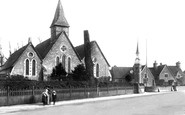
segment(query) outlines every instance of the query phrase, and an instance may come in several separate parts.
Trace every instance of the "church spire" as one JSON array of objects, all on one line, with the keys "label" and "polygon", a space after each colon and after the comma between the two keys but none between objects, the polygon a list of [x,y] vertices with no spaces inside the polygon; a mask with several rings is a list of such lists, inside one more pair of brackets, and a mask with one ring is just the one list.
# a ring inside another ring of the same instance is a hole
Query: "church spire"
[{"label": "church spire", "polygon": [[136,55],[139,56],[139,53],[138,42],[137,43]]},{"label": "church spire", "polygon": [[137,41],[137,43],[136,56],[135,63],[140,63],[139,54],[139,45]]},{"label": "church spire", "polygon": [[64,31],[68,36],[69,34],[69,30],[68,32],[69,26],[69,25],[64,15],[63,6],[62,8],[61,1],[59,0],[58,3],[55,13],[53,21],[50,27],[51,29],[51,38],[53,39],[54,37],[54,40],[57,36],[59,34]]},{"label": "church spire", "polygon": [[62,6],[60,0],[58,2],[58,3],[55,13],[55,15],[52,23],[50,27],[56,26],[69,27],[69,25],[64,15],[63,7]]}]

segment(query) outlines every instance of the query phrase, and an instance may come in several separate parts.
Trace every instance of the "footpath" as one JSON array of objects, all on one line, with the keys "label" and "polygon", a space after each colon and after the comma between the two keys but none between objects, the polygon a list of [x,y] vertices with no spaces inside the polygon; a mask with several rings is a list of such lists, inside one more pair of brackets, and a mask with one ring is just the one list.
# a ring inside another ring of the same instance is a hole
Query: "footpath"
[{"label": "footpath", "polygon": [[133,94],[119,95],[115,96],[103,97],[90,98],[74,100],[60,101],[56,102],[55,105],[52,105],[52,102],[51,105],[45,105],[45,107],[42,103],[28,104],[19,105],[7,106],[0,107],[0,114],[12,113],[14,112],[23,111],[27,111],[32,110],[45,108],[50,107],[58,106],[71,105],[83,103],[87,103],[99,101],[103,101],[117,99],[121,99],[132,98],[144,96],[158,95],[160,94],[169,93],[169,91],[167,91],[163,90],[165,91],[155,92],[146,92],[138,94]]}]

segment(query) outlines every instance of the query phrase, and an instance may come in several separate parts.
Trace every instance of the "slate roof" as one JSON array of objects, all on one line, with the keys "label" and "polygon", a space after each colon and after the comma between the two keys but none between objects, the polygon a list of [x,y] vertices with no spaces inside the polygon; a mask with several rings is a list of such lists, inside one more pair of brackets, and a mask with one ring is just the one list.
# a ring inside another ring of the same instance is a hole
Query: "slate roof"
[{"label": "slate roof", "polygon": [[53,41],[51,44],[51,39],[48,39],[43,42],[39,44],[35,47],[36,49],[39,53],[42,59],[44,59],[44,58],[49,51],[53,45]]},{"label": "slate roof", "polygon": [[53,21],[50,27],[56,26],[69,27],[69,25],[64,15],[63,7],[62,6],[60,0],[58,2],[58,3],[55,14]]},{"label": "slate roof", "polygon": [[42,58],[40,56],[34,47],[31,42],[29,43],[16,51],[12,54],[10,56],[3,66],[1,70],[2,72],[2,70],[11,69],[17,61],[19,58],[29,45],[30,44],[32,45],[30,45],[37,54],[40,59]]},{"label": "slate roof", "polygon": [[156,70],[153,68],[149,68],[151,72],[155,78],[159,76],[159,75],[162,71],[166,65],[159,65]]},{"label": "slate roof", "polygon": [[[84,48],[84,44],[80,45],[75,47],[75,48],[79,55],[82,60],[85,56]],[[98,48],[103,57],[110,68],[110,65],[105,57],[98,44],[96,41],[91,41],[90,44],[92,48],[93,44],[97,44],[96,45]]]},{"label": "slate roof", "polygon": [[123,78],[128,74],[130,74],[130,70],[134,69],[132,68],[134,67],[112,67],[111,72],[112,75],[114,79],[118,79]]},{"label": "slate roof", "polygon": [[81,59],[74,47],[68,37],[65,31],[63,31],[56,37],[57,39],[52,39],[50,38],[39,44],[34,48],[38,51],[38,52],[43,60],[48,53],[55,43],[62,33],[63,34],[64,34],[70,44],[75,52],[80,61],[81,61]]},{"label": "slate roof", "polygon": [[175,66],[168,66],[168,67],[170,70],[173,76],[176,76],[179,71],[181,71],[181,69]]}]

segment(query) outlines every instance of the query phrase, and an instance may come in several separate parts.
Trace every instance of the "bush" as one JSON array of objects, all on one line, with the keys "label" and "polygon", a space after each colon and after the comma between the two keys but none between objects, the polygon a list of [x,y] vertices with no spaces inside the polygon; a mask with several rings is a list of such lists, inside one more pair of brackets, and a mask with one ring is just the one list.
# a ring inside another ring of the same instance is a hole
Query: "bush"
[{"label": "bush", "polygon": [[159,86],[163,86],[164,84],[164,80],[162,79],[160,79],[158,83]]},{"label": "bush", "polygon": [[168,83],[169,85],[173,85],[171,84],[175,81],[173,80],[169,80]]}]

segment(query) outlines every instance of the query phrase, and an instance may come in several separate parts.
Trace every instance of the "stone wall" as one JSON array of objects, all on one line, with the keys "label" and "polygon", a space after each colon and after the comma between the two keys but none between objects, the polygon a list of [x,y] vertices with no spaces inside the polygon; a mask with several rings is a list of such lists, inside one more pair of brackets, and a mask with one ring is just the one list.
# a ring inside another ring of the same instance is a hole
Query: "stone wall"
[{"label": "stone wall", "polygon": [[111,77],[110,71],[109,70],[109,66],[106,61],[99,48],[97,43],[94,41],[93,41],[91,45],[91,56],[93,61],[95,65],[98,64],[99,64],[99,77],[106,76],[110,76]]},{"label": "stone wall", "polygon": [[[39,74],[41,66],[41,61],[38,56],[37,54],[31,46],[31,44],[30,44],[23,53],[17,61],[14,66],[10,74],[13,75],[21,75],[29,78],[30,79],[34,80],[38,80],[39,76]],[[34,76],[32,76],[32,60],[35,60],[36,62],[36,75]],[[26,59],[28,59],[30,63],[28,64],[30,65],[29,68],[30,71],[28,72],[31,74],[27,75],[26,74],[26,64],[25,66]],[[33,54],[33,56],[31,57],[28,56],[29,52],[32,52]]]},{"label": "stone wall", "polygon": [[[68,58],[71,58],[71,70],[73,70],[77,65],[81,63],[81,62],[77,56],[77,55],[74,50],[71,44],[70,43],[69,39],[67,38],[66,37],[64,33],[62,33],[57,40],[46,56],[43,61],[43,65],[46,69],[47,71],[43,74],[47,75],[51,74],[53,67],[57,66],[56,65],[56,57],[59,57],[61,63],[62,61],[62,56],[65,55],[66,57],[65,63],[66,67],[65,65],[66,72],[68,72]],[[61,48],[64,46],[66,48],[63,52]]]}]

